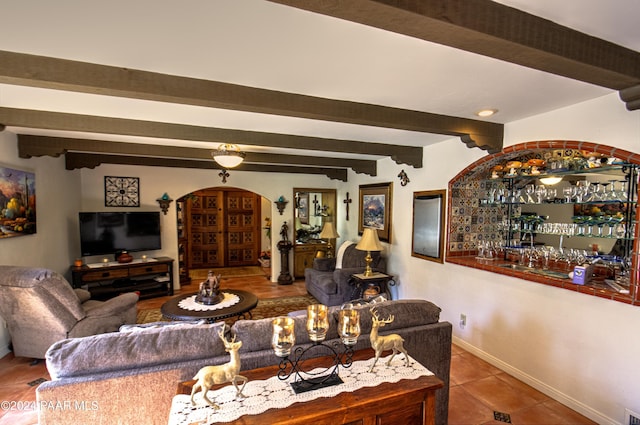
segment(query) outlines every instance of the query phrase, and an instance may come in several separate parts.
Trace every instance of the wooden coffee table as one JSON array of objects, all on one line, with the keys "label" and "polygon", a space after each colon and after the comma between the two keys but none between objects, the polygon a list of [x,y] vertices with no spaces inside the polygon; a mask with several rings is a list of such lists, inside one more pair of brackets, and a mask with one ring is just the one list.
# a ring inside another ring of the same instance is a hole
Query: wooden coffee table
[{"label": "wooden coffee table", "polygon": [[[371,387],[365,387],[352,392],[344,392],[330,398],[319,398],[310,401],[295,403],[284,409],[270,409],[261,414],[242,416],[229,424],[245,425],[282,424],[290,425],[345,424],[388,424],[431,425],[435,424],[435,392],[445,384],[434,375],[429,376],[421,376],[415,379],[407,379],[394,383],[384,383]],[[242,372],[250,381],[267,379],[276,375],[280,369],[277,365]],[[307,360],[306,366],[311,369],[320,366],[327,366],[331,361],[324,357]],[[195,380],[178,383],[177,394],[190,394]],[[354,360],[370,359],[374,354],[372,349],[364,349],[355,352]],[[215,390],[229,384],[214,385],[211,389]]]},{"label": "wooden coffee table", "polygon": [[223,292],[236,295],[240,298],[239,302],[229,307],[211,310],[206,310],[200,311],[183,309],[178,304],[184,299],[197,294],[196,292],[192,293],[180,295],[173,298],[168,301],[161,306],[161,312],[164,317],[173,320],[192,320],[205,319],[210,322],[221,320],[232,317],[245,318],[247,314],[251,319],[251,310],[257,306],[258,299],[254,294],[247,291],[230,289],[225,289],[221,291]]}]

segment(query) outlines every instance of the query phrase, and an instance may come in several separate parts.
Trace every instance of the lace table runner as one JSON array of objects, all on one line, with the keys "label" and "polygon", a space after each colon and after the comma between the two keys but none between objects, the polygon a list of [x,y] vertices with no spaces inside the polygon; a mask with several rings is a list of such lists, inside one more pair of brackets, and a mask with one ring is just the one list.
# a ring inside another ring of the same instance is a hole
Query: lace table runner
[{"label": "lace table runner", "polygon": [[386,361],[391,355],[379,359],[373,372],[369,374],[368,370],[374,359],[354,362],[350,368],[339,367],[339,376],[345,383],[330,387],[299,394],[295,394],[289,384],[295,380],[293,376],[284,382],[275,376],[265,380],[249,381],[243,391],[244,399],[235,399],[235,389],[231,383],[217,391],[208,391],[208,398],[220,406],[220,410],[215,410],[204,401],[201,390],[195,396],[196,406],[191,406],[190,395],[176,395],[173,399],[168,425],[210,424],[224,422],[230,422],[246,414],[256,415],[273,408],[285,408],[294,403],[308,401],[323,397],[332,397],[343,392],[352,392],[364,387],[371,387],[388,382],[397,382],[403,379],[415,379],[421,376],[431,376],[432,372],[410,357],[410,366],[406,368],[403,354],[396,356],[390,366],[386,366]]},{"label": "lace table runner", "polygon": [[193,311],[208,311],[220,309],[229,307],[235,305],[240,301],[239,295],[223,292],[222,293],[224,296],[223,300],[216,304],[212,305],[207,305],[198,303],[195,301],[196,295],[191,296],[179,301],[178,306],[183,309]]}]

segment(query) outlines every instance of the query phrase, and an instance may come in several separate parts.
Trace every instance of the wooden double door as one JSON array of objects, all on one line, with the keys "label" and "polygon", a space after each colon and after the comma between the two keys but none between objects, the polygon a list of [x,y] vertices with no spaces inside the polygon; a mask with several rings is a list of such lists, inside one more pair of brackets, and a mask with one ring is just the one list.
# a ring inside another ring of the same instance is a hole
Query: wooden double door
[{"label": "wooden double door", "polygon": [[225,267],[257,265],[261,244],[261,197],[252,191],[217,189],[206,189],[195,192],[187,200],[185,207],[186,232],[184,236],[186,240],[187,265],[189,269],[216,267]]}]

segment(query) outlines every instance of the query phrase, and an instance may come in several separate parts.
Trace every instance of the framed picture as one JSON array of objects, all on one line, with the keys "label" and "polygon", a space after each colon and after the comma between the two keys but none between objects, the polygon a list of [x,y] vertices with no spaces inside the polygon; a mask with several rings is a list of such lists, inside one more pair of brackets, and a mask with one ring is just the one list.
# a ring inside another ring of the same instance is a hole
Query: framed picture
[{"label": "framed picture", "polygon": [[36,233],[36,205],[35,174],[31,172],[10,168],[0,166],[0,239],[22,236]]},{"label": "framed picture", "polygon": [[446,190],[428,191],[414,192],[413,201],[413,221],[412,244],[412,256],[440,263],[444,263],[444,244],[445,210]]},{"label": "framed picture", "polygon": [[391,243],[391,230],[392,190],[393,186],[390,181],[389,183],[362,185],[359,186],[359,214],[358,231],[361,235],[364,228],[369,227],[377,229],[379,240]]},{"label": "framed picture", "polygon": [[105,206],[110,207],[140,207],[139,194],[139,178],[133,177],[126,177],[104,176],[105,188]]}]

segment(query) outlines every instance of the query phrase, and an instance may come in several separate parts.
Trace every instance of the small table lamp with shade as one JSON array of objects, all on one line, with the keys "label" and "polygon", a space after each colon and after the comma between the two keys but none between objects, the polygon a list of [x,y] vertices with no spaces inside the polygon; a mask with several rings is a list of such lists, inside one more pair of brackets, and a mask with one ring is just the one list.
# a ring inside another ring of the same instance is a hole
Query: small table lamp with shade
[{"label": "small table lamp with shade", "polygon": [[327,257],[330,258],[332,257],[332,249],[331,240],[339,237],[340,235],[338,234],[333,222],[329,221],[325,222],[321,232],[319,236],[322,239],[327,239]]},{"label": "small table lamp with shade", "polygon": [[364,274],[366,276],[372,276],[373,272],[370,265],[372,261],[371,251],[382,251],[383,247],[380,242],[378,236],[377,229],[371,228],[364,228],[361,240],[356,246],[355,248],[362,251],[367,251],[367,255],[365,258],[366,266]]}]

